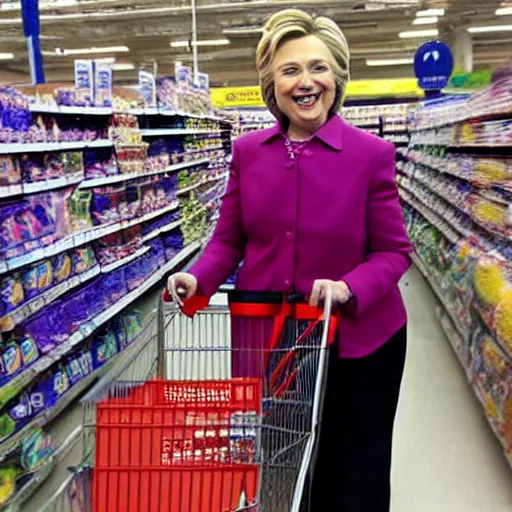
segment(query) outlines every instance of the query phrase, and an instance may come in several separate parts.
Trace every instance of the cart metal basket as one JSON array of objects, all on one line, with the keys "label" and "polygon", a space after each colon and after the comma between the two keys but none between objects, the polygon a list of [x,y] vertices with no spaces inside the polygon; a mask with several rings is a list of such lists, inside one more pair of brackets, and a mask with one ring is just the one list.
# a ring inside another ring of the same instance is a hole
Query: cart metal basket
[{"label": "cart metal basket", "polygon": [[69,512],[297,512],[303,508],[307,477],[313,461],[327,369],[327,350],[335,335],[338,317],[331,314],[331,297],[326,297],[324,310],[318,310],[276,294],[230,292],[228,301],[225,295],[217,296],[206,309],[196,312],[192,318],[181,313],[177,307],[160,300],[154,323],[147,328],[135,351],[83,398],[84,424],[84,464],[44,511]]}]

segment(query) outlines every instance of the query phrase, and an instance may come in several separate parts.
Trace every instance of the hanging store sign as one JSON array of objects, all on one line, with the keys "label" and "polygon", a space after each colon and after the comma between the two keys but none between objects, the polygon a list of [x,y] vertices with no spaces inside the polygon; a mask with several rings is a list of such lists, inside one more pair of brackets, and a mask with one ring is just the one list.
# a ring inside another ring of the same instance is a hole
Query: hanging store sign
[{"label": "hanging store sign", "polygon": [[239,87],[217,88],[211,89],[211,101],[214,106],[220,108],[254,107],[265,107],[259,86],[249,86],[247,87]]},{"label": "hanging store sign", "polygon": [[454,61],[452,53],[450,49],[445,43],[438,41],[431,41],[424,44],[417,50],[414,61],[414,69],[418,82],[419,87],[426,91],[440,91],[448,85],[454,66]]},{"label": "hanging store sign", "polygon": [[[349,82],[347,89],[347,97],[371,98],[388,97],[423,97],[423,91],[418,86],[417,80],[413,78],[408,79],[368,80],[360,80]],[[248,86],[245,87],[215,88],[211,89],[211,100],[213,105],[218,108],[265,107],[259,86]]]}]

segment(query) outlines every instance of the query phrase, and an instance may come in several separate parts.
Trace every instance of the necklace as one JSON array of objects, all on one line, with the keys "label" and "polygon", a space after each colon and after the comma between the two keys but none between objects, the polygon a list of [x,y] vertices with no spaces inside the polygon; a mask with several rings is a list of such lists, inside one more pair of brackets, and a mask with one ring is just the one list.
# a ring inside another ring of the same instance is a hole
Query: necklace
[{"label": "necklace", "polygon": [[303,151],[305,147],[312,138],[313,137],[300,141],[295,141],[291,140],[288,136],[284,136],[285,145],[289,156],[291,159],[295,159],[296,156],[300,155]]}]

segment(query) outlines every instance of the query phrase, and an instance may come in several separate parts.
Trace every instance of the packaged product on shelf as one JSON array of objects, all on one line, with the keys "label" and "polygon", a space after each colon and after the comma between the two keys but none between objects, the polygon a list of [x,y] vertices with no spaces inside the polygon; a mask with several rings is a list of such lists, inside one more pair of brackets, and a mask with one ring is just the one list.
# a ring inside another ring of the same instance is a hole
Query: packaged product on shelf
[{"label": "packaged product on shelf", "polygon": [[52,258],[53,273],[56,283],[60,283],[65,281],[72,276],[73,269],[71,253],[61,253]]},{"label": "packaged product on shelf", "polygon": [[115,152],[110,148],[105,149],[85,150],[84,153],[84,157],[85,179],[92,179],[116,175],[119,174],[118,166]]},{"label": "packaged product on shelf", "polygon": [[150,253],[157,263],[158,266],[163,266],[168,259],[166,251],[164,245],[163,241],[158,237],[146,243],[151,249],[151,253]]},{"label": "packaged product on shelf", "polygon": [[99,188],[94,188],[90,207],[91,215],[94,225],[110,224],[122,220],[119,209],[120,204],[123,200],[125,192],[123,185]]},{"label": "packaged product on shelf", "polygon": [[43,261],[23,269],[21,273],[22,275],[23,285],[27,299],[30,300],[39,295],[52,286],[54,281],[54,275],[51,260],[45,260]]},{"label": "packaged product on shelf", "polygon": [[118,167],[121,174],[125,173],[130,174],[134,173],[142,175],[146,167],[146,163],[148,156],[148,143],[141,143],[139,144],[131,144],[127,145],[121,144],[116,144],[116,151]]},{"label": "packaged product on shelf", "polygon": [[17,159],[10,155],[0,155],[0,187],[13,185],[20,184],[22,179],[21,176],[21,172],[18,161]]},{"label": "packaged product on shelf", "polygon": [[104,305],[108,308],[120,300],[130,291],[129,283],[124,280],[129,278],[125,275],[128,271],[124,266],[103,276],[99,283],[100,285],[98,290],[102,297]]},{"label": "packaged product on shelf", "polygon": [[13,142],[26,138],[31,124],[32,116],[29,109],[28,98],[15,89],[3,86],[0,90],[0,118],[1,122],[0,135],[0,142],[6,143]]},{"label": "packaged product on shelf", "polygon": [[86,190],[76,189],[70,197],[68,203],[71,220],[71,227],[74,232],[79,232],[86,231],[94,226],[91,211],[91,205],[93,197],[93,194],[91,190]]},{"label": "packaged product on shelf", "polygon": [[23,281],[20,273],[16,272],[16,273],[4,275],[0,276],[0,329],[2,326],[1,317],[22,305],[27,299],[23,285]]},{"label": "packaged product on shelf", "polygon": [[0,346],[2,367],[1,365],[1,378],[3,382],[6,382],[19,373],[23,368],[23,361],[21,351],[21,349],[14,336],[11,336],[2,342]]},{"label": "packaged product on shelf", "polygon": [[130,343],[134,340],[141,331],[143,322],[141,313],[138,311],[131,311],[121,316],[122,322],[122,329],[126,336],[127,342]]},{"label": "packaged product on shelf", "polygon": [[82,246],[71,251],[72,274],[77,275],[81,274],[89,270],[94,267],[97,263],[96,257],[93,250],[91,246]]},{"label": "packaged product on shelf", "polygon": [[486,330],[476,328],[474,333],[472,347],[473,360],[472,367],[472,373],[478,398],[480,399],[484,408],[486,415],[508,454],[512,446],[512,365],[508,357],[504,355],[492,337]]},{"label": "packaged product on shelf", "polygon": [[116,335],[109,327],[105,331],[95,336],[92,343],[92,349],[93,365],[95,369],[101,367],[119,352]]},{"label": "packaged product on shelf", "polygon": [[174,111],[178,110],[178,99],[176,87],[176,84],[173,78],[169,77],[162,77],[157,80],[157,95],[158,103],[161,108]]},{"label": "packaged product on shelf", "polygon": [[[60,343],[66,339],[70,334],[63,332],[63,328],[59,328],[65,318],[55,315],[51,315],[52,309],[58,306],[56,304],[32,316],[24,322],[19,328],[25,338],[30,339],[35,343],[40,354],[46,354],[55,348],[56,342]],[[50,318],[58,322],[54,325],[49,323]]]},{"label": "packaged product on shelf", "polygon": [[156,171],[165,169],[171,165],[171,159],[170,155],[173,151],[169,151],[168,145],[166,141],[162,139],[159,139],[152,141],[148,148],[146,165],[146,169],[150,171]]},{"label": "packaged product on shelf", "polygon": [[55,372],[52,377],[52,391],[56,402],[68,391],[70,387],[70,383],[68,375],[65,367],[63,364],[59,364]]}]

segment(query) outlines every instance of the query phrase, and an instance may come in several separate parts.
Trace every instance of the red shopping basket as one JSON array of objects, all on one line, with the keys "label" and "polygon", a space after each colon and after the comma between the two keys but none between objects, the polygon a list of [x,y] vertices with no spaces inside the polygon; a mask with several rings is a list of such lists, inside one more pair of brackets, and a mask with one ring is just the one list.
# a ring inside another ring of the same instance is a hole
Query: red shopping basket
[{"label": "red shopping basket", "polygon": [[93,490],[93,512],[230,512],[238,509],[242,501],[248,504],[256,503],[260,481],[259,429],[262,397],[261,384],[258,379],[234,379],[232,380],[195,382],[151,381],[126,391],[124,395],[106,399],[97,404],[96,437],[96,455]]}]

